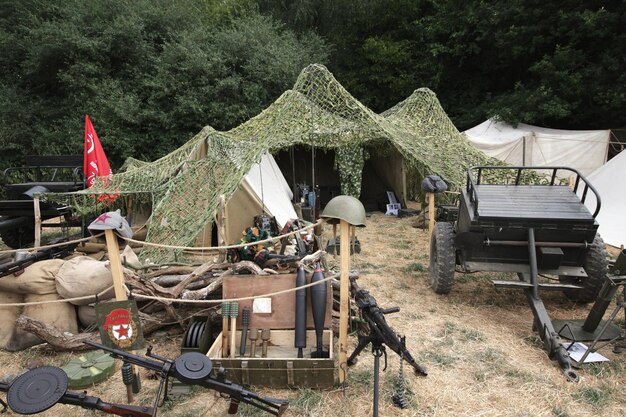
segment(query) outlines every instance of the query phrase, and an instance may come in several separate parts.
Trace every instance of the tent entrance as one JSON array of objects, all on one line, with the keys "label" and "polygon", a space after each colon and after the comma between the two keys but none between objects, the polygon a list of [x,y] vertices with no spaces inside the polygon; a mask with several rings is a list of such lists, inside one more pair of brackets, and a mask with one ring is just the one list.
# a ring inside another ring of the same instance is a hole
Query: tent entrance
[{"label": "tent entrance", "polygon": [[[335,168],[335,150],[314,149],[313,153],[311,147],[295,146],[293,148],[281,150],[274,157],[287,182],[293,190],[294,202],[299,203],[303,197],[298,186],[304,184],[311,189],[313,184],[318,185],[320,192],[320,205],[322,209],[333,197],[341,194],[341,187],[339,175]],[[367,211],[385,210],[388,200],[386,191],[393,191],[400,203],[406,208],[406,169],[404,160],[399,152],[392,147],[390,147],[383,152],[377,151],[370,151],[370,157],[365,163],[362,174],[361,194],[359,198],[363,203]]]}]

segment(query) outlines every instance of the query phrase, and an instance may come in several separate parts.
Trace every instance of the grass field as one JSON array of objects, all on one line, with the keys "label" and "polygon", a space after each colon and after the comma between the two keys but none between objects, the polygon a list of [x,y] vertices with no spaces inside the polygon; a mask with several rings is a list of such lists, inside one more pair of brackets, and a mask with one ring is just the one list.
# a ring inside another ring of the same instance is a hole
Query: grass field
[{"label": "grass field", "polygon": [[[350,265],[360,273],[359,285],[370,291],[382,307],[400,306],[402,312],[387,316],[387,320],[398,332],[407,336],[407,346],[419,363],[428,368],[428,377],[417,377],[405,366],[406,384],[411,405],[409,409],[401,410],[393,406],[390,397],[398,383],[399,359],[391,351],[387,370],[381,374],[381,401],[379,410],[380,416],[626,416],[625,357],[613,354],[610,346],[600,351],[612,361],[599,365],[587,365],[580,370],[580,383],[568,382],[557,365],[548,358],[532,328],[532,315],[522,291],[494,289],[485,274],[456,275],[455,285],[448,296],[437,296],[428,285],[428,251],[427,232],[412,227],[413,218],[395,219],[378,213],[368,217],[367,228],[356,230],[363,250]],[[327,390],[279,390],[257,389],[260,394],[291,400],[288,416],[363,416],[372,414],[373,356],[366,350],[355,366],[349,369],[348,386]],[[175,402],[165,402],[158,415],[177,417],[192,416],[226,416],[228,402],[210,391],[195,388],[191,395]],[[44,346],[17,353],[0,352],[0,375],[16,373],[35,360],[54,365],[62,365],[77,355],[69,353],[51,353]],[[590,306],[576,306],[558,292],[544,294],[543,298],[552,319],[584,319]],[[114,402],[125,402],[125,390],[118,371],[108,382],[89,389],[89,393]],[[162,337],[149,340],[157,354],[173,357],[177,355],[181,337]],[[92,416],[100,413],[57,404],[42,416]],[[137,397],[137,403],[150,404],[158,384],[144,372],[143,390]],[[243,416],[268,415],[241,405],[239,414]],[[339,264],[330,256],[330,265]],[[326,226],[325,235],[330,234],[330,227]],[[350,338],[352,347],[356,338]],[[619,324],[624,324],[621,314]]]}]

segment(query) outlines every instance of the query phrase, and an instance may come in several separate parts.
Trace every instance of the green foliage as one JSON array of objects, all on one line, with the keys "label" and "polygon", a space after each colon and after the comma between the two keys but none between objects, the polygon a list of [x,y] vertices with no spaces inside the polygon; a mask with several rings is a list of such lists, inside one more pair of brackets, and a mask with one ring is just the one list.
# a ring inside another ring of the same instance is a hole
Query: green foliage
[{"label": "green foliage", "polygon": [[371,0],[360,2],[345,0],[310,0],[304,1],[258,0],[260,10],[283,21],[295,30],[315,30],[334,46],[330,67],[345,87],[374,111],[381,112],[418,87],[425,86],[437,92],[438,97],[456,125],[462,130],[483,121],[485,117],[492,116],[514,123],[523,121],[547,126],[577,128],[618,127],[626,124],[623,108],[626,103],[626,95],[620,86],[626,85],[625,61],[626,51],[626,33],[623,28],[626,6],[623,1],[560,0],[547,3],[537,0],[509,2],[410,0]]},{"label": "green foliage", "polygon": [[328,47],[317,35],[296,35],[270,18],[259,15],[251,1],[182,0],[177,2],[140,0],[131,2],[120,0],[100,2],[26,0],[2,5],[0,16],[0,138],[5,166],[23,155],[33,153],[81,153],[84,113],[90,115],[113,167],[118,167],[127,156],[150,160],[164,155],[184,143],[207,124],[223,129],[229,128],[257,114],[293,83],[304,65],[326,61]]}]

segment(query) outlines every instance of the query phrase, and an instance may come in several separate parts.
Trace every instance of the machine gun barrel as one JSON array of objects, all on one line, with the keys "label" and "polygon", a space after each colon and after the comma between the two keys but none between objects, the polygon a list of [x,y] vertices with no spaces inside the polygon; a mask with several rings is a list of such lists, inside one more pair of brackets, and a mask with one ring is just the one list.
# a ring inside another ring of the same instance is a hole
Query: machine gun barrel
[{"label": "machine gun barrel", "polygon": [[76,243],[38,251],[29,255],[24,259],[8,263],[0,266],[0,278],[8,275],[17,273],[23,270],[29,266],[41,260],[49,259],[62,258],[68,256],[73,252],[77,245]]},{"label": "machine gun barrel", "polygon": [[162,372],[166,361],[173,362],[163,357],[162,361],[158,362],[154,360],[141,356],[129,353],[125,351],[108,347],[92,341],[86,340],[83,343],[98,349],[103,350],[111,354],[114,358],[121,359],[126,362],[146,368],[155,371]]}]

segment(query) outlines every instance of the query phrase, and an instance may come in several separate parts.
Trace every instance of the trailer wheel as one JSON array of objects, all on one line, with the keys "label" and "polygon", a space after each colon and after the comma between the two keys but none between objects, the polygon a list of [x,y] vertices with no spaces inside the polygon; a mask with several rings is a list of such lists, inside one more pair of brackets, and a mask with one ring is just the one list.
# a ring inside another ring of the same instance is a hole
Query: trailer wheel
[{"label": "trailer wheel", "polygon": [[584,267],[589,277],[581,277],[559,276],[559,281],[562,283],[578,285],[583,288],[576,290],[570,289],[562,290],[566,297],[573,301],[583,303],[588,303],[596,300],[599,292],[606,278],[608,271],[608,257],[603,240],[597,233],[585,259]]},{"label": "trailer wheel", "polygon": [[431,239],[430,250],[430,283],[433,290],[439,294],[445,294],[449,293],[452,287],[455,269],[454,229],[452,223],[446,222],[438,222],[435,226]]},{"label": "trailer wheel", "polygon": [[[26,226],[22,226],[11,229],[4,230],[0,232],[0,237],[4,243],[6,245],[13,249],[19,249],[22,247],[26,247],[33,243],[35,238],[35,231],[33,227]],[[0,222],[4,220],[10,219],[12,217],[0,216]]]}]

